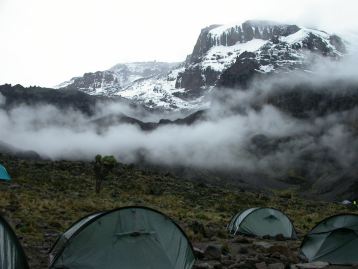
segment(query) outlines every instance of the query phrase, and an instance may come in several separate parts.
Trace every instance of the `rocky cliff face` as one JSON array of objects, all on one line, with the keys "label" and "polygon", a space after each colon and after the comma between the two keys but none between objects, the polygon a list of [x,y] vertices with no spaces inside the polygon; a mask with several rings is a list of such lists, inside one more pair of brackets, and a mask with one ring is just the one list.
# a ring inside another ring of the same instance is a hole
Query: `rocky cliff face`
[{"label": "rocky cliff face", "polygon": [[93,73],[85,73],[82,77],[78,77],[74,78],[69,81],[59,85],[58,87],[60,88],[73,89],[80,90],[88,94],[95,95],[99,95],[103,94],[105,89],[106,95],[111,95],[116,89],[121,87],[119,80],[114,72],[110,71],[98,71]]},{"label": "rocky cliff face", "polygon": [[180,86],[189,90],[193,90],[199,87],[217,86],[234,87],[245,87],[250,79],[256,74],[257,75],[264,73],[274,73],[304,68],[309,69],[311,58],[311,54],[334,58],[340,58],[346,51],[345,46],[341,38],[335,35],[330,35],[322,31],[311,29],[301,28],[295,25],[289,25],[276,23],[268,21],[247,21],[239,25],[235,25],[213,26],[203,29],[194,48],[193,52],[186,62],[186,70],[179,75]]},{"label": "rocky cliff face", "polygon": [[240,25],[226,26],[214,25],[203,29],[194,48],[190,61],[192,63],[199,59],[214,46],[234,46],[237,42],[244,43],[256,39],[270,40],[278,36],[287,36],[295,33],[301,29],[295,25],[289,25],[279,24],[267,21],[247,21]]}]

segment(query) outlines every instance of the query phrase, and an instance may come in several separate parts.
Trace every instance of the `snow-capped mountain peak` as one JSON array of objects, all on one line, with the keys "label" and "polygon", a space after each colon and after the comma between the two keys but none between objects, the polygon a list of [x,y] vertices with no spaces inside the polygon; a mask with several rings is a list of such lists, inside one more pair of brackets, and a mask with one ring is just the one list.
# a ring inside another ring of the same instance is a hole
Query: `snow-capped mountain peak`
[{"label": "snow-capped mountain peak", "polygon": [[90,94],[119,95],[150,107],[158,107],[166,109],[191,109],[207,105],[204,101],[204,94],[217,86],[234,87],[244,87],[250,78],[256,74],[286,72],[297,69],[309,70],[309,53],[337,59],[343,56],[346,50],[344,43],[339,36],[329,34],[323,31],[287,24],[258,20],[250,20],[242,23],[225,25],[213,25],[202,29],[191,55],[182,63],[142,62],[119,64],[107,70],[93,73],[87,73],[82,77],[78,77],[59,85],[58,88],[75,88]]}]

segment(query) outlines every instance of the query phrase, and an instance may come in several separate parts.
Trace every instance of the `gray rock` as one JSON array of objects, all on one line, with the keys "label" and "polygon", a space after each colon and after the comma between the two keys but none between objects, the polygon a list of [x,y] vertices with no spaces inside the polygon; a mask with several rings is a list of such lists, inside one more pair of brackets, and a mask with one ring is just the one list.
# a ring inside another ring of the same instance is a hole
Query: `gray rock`
[{"label": "gray rock", "polygon": [[193,269],[213,269],[213,268],[210,264],[206,263],[200,263],[195,265],[194,265]]},{"label": "gray rock", "polygon": [[262,263],[257,263],[255,264],[256,268],[257,269],[267,269],[267,266],[265,262],[260,262]]},{"label": "gray rock", "polygon": [[296,264],[297,268],[304,269],[314,269],[312,268],[317,269],[324,268],[330,265],[328,264],[330,263],[324,262],[316,261],[318,262],[306,263]]},{"label": "gray rock", "polygon": [[281,258],[281,254],[279,252],[275,252],[271,254],[272,259],[273,258],[280,259]]},{"label": "gray rock", "polygon": [[205,256],[205,254],[203,250],[199,248],[195,247],[194,246],[194,250],[193,248],[195,256],[199,259],[203,259]]},{"label": "gray rock", "polygon": [[268,242],[262,241],[257,241],[259,242],[254,242],[253,245],[259,247],[261,247],[265,249],[268,249],[274,246],[273,244]]},{"label": "gray rock", "polygon": [[282,263],[275,263],[273,264],[269,264],[268,267],[270,269],[285,269],[285,265]]},{"label": "gray rock", "polygon": [[225,266],[229,266],[236,263],[236,261],[235,260],[231,260],[225,259],[221,261],[221,264]]},{"label": "gray rock", "polygon": [[223,265],[219,262],[216,262],[212,263],[213,268],[216,269],[222,269],[223,267]]}]

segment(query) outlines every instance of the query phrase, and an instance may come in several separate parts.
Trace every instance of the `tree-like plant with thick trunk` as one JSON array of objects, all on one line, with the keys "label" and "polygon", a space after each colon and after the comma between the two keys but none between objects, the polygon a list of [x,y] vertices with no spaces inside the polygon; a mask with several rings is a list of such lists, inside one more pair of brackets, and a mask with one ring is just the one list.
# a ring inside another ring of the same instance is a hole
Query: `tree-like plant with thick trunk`
[{"label": "tree-like plant with thick trunk", "polygon": [[100,193],[102,186],[102,182],[107,178],[109,174],[118,163],[114,156],[106,156],[96,155],[95,160],[94,167],[94,171],[96,183],[96,185],[95,189],[97,194]]}]

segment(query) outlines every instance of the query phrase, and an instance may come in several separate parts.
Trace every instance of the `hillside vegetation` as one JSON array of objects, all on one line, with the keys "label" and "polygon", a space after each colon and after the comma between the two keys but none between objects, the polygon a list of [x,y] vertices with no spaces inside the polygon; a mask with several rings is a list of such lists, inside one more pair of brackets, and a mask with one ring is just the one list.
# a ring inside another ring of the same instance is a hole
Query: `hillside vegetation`
[{"label": "hillside vegetation", "polygon": [[299,234],[300,238],[321,219],[337,213],[348,212],[353,212],[357,209],[322,201],[307,201],[291,190],[279,191],[269,191],[258,193],[252,193],[230,185],[212,185],[208,183],[201,183],[175,177],[169,173],[138,169],[132,165],[119,164],[104,183],[100,194],[95,194],[94,163],[75,161],[43,161],[23,160],[5,155],[0,155],[0,162],[7,168],[13,179],[10,183],[0,182],[0,211],[11,224],[20,238],[30,262],[31,268],[46,268],[47,262],[47,253],[59,234],[66,230],[71,224],[83,216],[96,211],[108,210],[118,207],[130,205],[143,205],[158,209],[174,219],[185,231],[194,244],[200,244],[213,241],[225,243],[229,238],[225,229],[231,217],[240,210],[250,207],[274,207],[282,210],[292,219]]}]

